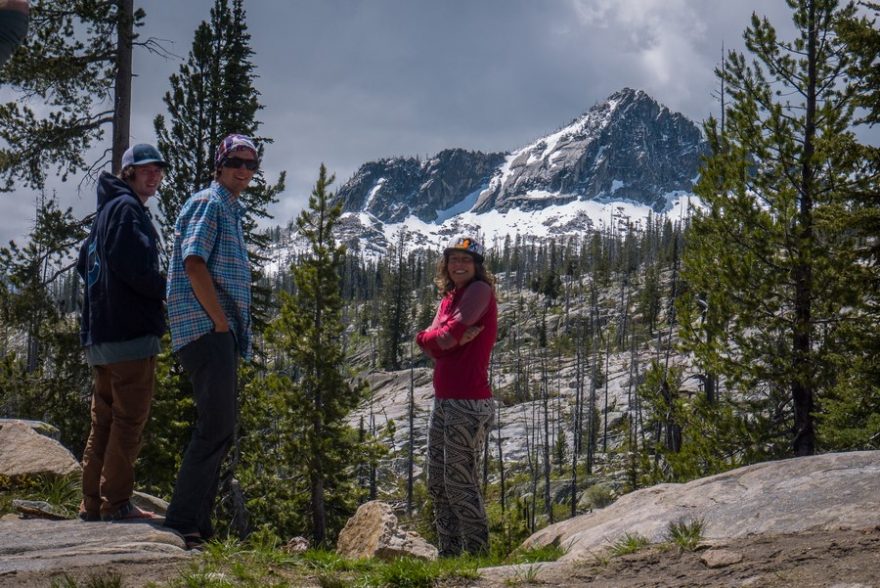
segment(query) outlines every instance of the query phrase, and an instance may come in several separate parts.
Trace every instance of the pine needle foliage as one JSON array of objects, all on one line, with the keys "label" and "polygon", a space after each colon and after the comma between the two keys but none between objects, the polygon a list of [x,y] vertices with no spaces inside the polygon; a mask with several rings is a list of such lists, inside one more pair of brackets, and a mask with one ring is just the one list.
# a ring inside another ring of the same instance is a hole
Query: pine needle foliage
[{"label": "pine needle foliage", "polygon": [[768,458],[817,452],[816,415],[825,399],[833,396],[838,365],[834,353],[850,353],[840,339],[847,325],[865,320],[864,275],[857,262],[858,234],[853,225],[851,194],[864,192],[877,181],[853,131],[855,88],[845,73],[850,60],[835,31],[836,22],[854,16],[853,3],[841,7],[833,0],[789,0],[796,36],[792,41],[780,39],[772,23],[755,15],[743,36],[753,60],[731,51],[716,73],[724,81],[728,101],[724,128],[712,117],[704,126],[712,149],[695,190],[707,205],[693,217],[684,254],[684,277],[693,293],[705,293],[699,312],[695,295],[684,301],[682,334],[701,369],[719,375],[728,393],[763,401],[759,418],[785,431],[784,438],[768,447]]},{"label": "pine needle foliage", "polygon": [[346,417],[365,397],[366,385],[351,383],[344,368],[342,308],[340,277],[346,247],[336,243],[334,231],[341,214],[341,204],[331,205],[333,194],[327,190],[333,181],[323,164],[307,207],[297,219],[298,234],[309,243],[309,249],[292,268],[295,285],[295,294],[282,293],[280,314],[267,331],[268,343],[280,352],[275,364],[281,369],[267,381],[271,391],[283,400],[284,459],[291,466],[290,477],[296,477],[307,490],[311,515],[310,532],[317,545],[326,542],[353,511],[357,493],[352,473],[362,451],[356,431],[346,423]]},{"label": "pine needle foliage", "polygon": [[142,9],[134,10],[130,0],[32,0],[28,37],[0,73],[0,86],[17,91],[16,99],[0,105],[0,135],[5,145],[0,151],[0,190],[8,191],[16,187],[25,186],[38,190],[44,187],[50,169],[64,180],[71,174],[98,169],[107,162],[106,155],[96,162],[87,162],[83,155],[102,141],[107,127],[113,130],[113,146],[104,153],[113,152],[112,162],[117,167],[128,140],[131,93],[131,53],[134,46],[139,45],[155,51],[160,49],[154,40],[138,42],[134,31],[143,24],[145,14]]}]

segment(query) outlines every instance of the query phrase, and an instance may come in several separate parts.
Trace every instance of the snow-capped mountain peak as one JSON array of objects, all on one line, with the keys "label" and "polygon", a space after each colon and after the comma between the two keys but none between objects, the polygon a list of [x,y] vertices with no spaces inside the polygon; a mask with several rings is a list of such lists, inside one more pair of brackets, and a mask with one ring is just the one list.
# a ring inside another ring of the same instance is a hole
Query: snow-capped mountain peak
[{"label": "snow-capped mountain peak", "polygon": [[424,161],[416,157],[399,157],[365,163],[338,191],[336,198],[343,203],[344,216],[339,237],[354,249],[378,255],[404,229],[411,246],[437,247],[454,232],[464,229],[480,232],[487,244],[518,234],[540,238],[581,232],[623,219],[637,223],[650,214],[684,215],[706,146],[699,127],[680,113],[673,113],[643,91],[624,88],[557,130],[521,148],[504,153],[485,153],[458,148],[445,150]]}]

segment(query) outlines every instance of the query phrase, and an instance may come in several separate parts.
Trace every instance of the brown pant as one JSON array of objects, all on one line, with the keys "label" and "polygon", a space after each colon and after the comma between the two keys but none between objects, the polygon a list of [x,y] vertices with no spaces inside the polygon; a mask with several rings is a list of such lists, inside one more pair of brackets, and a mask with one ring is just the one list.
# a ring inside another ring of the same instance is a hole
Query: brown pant
[{"label": "brown pant", "polygon": [[127,502],[132,495],[134,483],[134,465],[141,447],[141,435],[148,418],[155,385],[156,356],[148,358],[95,366],[93,370],[94,376],[94,388],[91,407],[91,429],[84,453],[82,481],[84,510],[92,514],[112,514]]}]

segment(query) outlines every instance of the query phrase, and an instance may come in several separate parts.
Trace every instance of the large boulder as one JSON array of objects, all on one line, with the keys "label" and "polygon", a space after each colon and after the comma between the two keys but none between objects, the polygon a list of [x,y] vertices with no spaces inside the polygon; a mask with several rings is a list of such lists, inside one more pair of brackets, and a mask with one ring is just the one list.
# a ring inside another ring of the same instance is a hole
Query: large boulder
[{"label": "large boulder", "polygon": [[626,533],[641,535],[654,542],[663,540],[671,522],[700,520],[704,522],[703,536],[708,539],[727,539],[753,534],[780,534],[822,529],[870,529],[880,525],[878,494],[880,490],[880,450],[822,455],[756,464],[684,484],[663,484],[629,493],[606,508],[552,525],[533,534],[524,544],[527,549],[557,543],[568,551],[562,560],[579,560],[606,549]]},{"label": "large boulder", "polygon": [[0,520],[0,577],[28,572],[72,572],[78,569],[97,569],[111,564],[128,565],[134,563],[187,561],[191,554],[185,550],[182,538],[176,532],[146,523],[86,523],[78,521],[20,520]]},{"label": "large boulder", "polygon": [[134,491],[131,498],[131,502],[137,507],[143,510],[150,511],[161,517],[164,517],[168,508],[168,502],[160,498],[138,491]]},{"label": "large boulder", "polygon": [[60,439],[60,432],[58,428],[50,424],[43,421],[30,420],[26,419],[20,419],[0,418],[0,428],[11,423],[23,423],[29,426],[38,433],[56,440]]},{"label": "large boulder", "polygon": [[36,432],[32,426],[22,421],[6,421],[0,429],[0,476],[12,478],[32,477],[42,475],[62,477],[79,473],[82,467],[72,453],[57,441]]},{"label": "large boulder", "polygon": [[343,557],[355,559],[376,557],[385,561],[405,556],[434,561],[438,556],[438,550],[428,543],[416,533],[404,530],[399,527],[397,518],[388,504],[380,501],[370,501],[360,506],[354,516],[350,518],[339,536],[337,543],[337,553]]}]

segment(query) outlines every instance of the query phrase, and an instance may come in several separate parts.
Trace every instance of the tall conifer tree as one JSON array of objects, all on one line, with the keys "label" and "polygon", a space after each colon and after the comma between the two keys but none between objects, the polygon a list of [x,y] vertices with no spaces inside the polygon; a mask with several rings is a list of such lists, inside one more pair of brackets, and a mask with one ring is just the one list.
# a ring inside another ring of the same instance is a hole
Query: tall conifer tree
[{"label": "tall conifer tree", "polygon": [[412,281],[406,263],[405,251],[406,241],[405,232],[401,230],[396,244],[390,247],[383,266],[383,281],[385,285],[381,294],[379,350],[379,363],[382,368],[388,370],[400,370],[402,366],[402,356],[401,345],[410,335],[410,309],[412,302]]},{"label": "tall conifer tree", "polygon": [[[165,181],[157,199],[162,216],[160,223],[166,247],[170,251],[174,225],[181,206],[191,194],[209,185],[213,179],[216,148],[222,138],[231,133],[239,133],[256,138],[262,159],[264,145],[273,140],[257,135],[261,124],[255,117],[262,108],[254,82],[256,77],[243,0],[219,0],[215,0],[209,21],[203,21],[195,31],[192,48],[187,60],[170,79],[171,88],[163,97],[169,116],[159,115],[154,120],[159,148],[170,164]],[[257,246],[251,248],[255,269],[259,269],[263,260],[257,253],[268,244],[268,235],[257,231],[257,221],[269,216],[267,209],[285,187],[283,171],[276,183],[269,185],[260,173],[241,198],[247,209],[244,225],[247,241]]]},{"label": "tall conifer tree", "polygon": [[308,482],[313,539],[320,544],[327,540],[329,531],[336,530],[350,513],[348,504],[354,496],[353,473],[359,445],[356,432],[344,420],[365,396],[365,386],[351,384],[344,369],[342,307],[340,277],[345,251],[344,246],[337,244],[334,233],[342,211],[341,204],[331,205],[333,195],[327,190],[333,179],[322,164],[317,182],[310,197],[308,209],[301,213],[296,222],[299,234],[309,242],[309,249],[292,269],[296,288],[293,295],[282,294],[281,314],[268,329],[269,341],[286,355],[295,372],[294,377],[284,376],[274,381],[286,401],[286,429],[290,434],[287,458]]},{"label": "tall conifer tree", "polygon": [[712,149],[696,189],[708,207],[694,217],[685,254],[685,278],[695,292],[706,292],[704,303],[717,322],[729,326],[708,341],[695,329],[685,328],[685,336],[702,367],[721,376],[721,384],[758,402],[776,417],[764,422],[782,423],[776,437],[766,438],[771,454],[786,454],[786,440],[795,455],[811,455],[816,449],[815,414],[834,379],[831,345],[841,327],[853,319],[859,302],[854,239],[846,213],[848,194],[865,188],[866,167],[852,130],[854,90],[845,73],[848,60],[833,29],[837,20],[854,14],[853,4],[840,8],[835,0],[789,0],[796,32],[794,41],[781,40],[768,20],[754,16],[743,37],[754,61],[750,64],[742,54],[731,52],[717,74],[723,78],[729,101],[723,130],[713,118],[704,126]]},{"label": "tall conifer tree", "polygon": [[[215,0],[209,19],[197,27],[188,59],[170,79],[171,89],[163,96],[169,116],[158,115],[154,121],[158,146],[169,165],[164,182],[156,198],[161,215],[159,221],[166,252],[169,257],[173,243],[173,230],[181,205],[195,192],[208,186],[214,178],[214,160],[217,144],[230,132],[255,136],[261,124],[255,117],[261,108],[254,84],[255,76],[243,0]],[[157,392],[154,401],[147,442],[141,456],[139,477],[158,491],[168,491],[180,459],[178,450],[188,435],[187,419],[180,417],[192,410],[190,385],[174,355],[169,352],[160,354]],[[247,210],[243,224],[251,261],[253,302],[252,312],[254,329],[258,334],[264,330],[270,308],[270,292],[259,283],[263,259],[260,253],[268,243],[269,235],[258,231],[257,220],[268,216],[267,208],[284,188],[284,172],[275,184],[269,186],[259,173],[241,199]],[[241,498],[231,476],[239,460],[240,438],[251,433],[265,415],[256,415],[249,409],[242,414],[241,433],[230,456],[232,467],[224,471],[224,493],[230,492],[235,499],[226,503],[241,505]],[[240,378],[240,387],[245,388],[255,376],[254,370],[244,370]],[[231,514],[234,521],[243,521],[247,516],[239,509]],[[262,146],[272,139],[256,136],[261,157]],[[247,532],[246,523],[234,530],[241,536]]]}]

